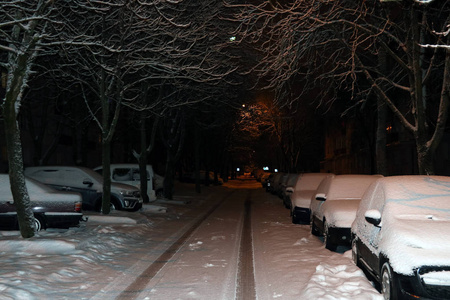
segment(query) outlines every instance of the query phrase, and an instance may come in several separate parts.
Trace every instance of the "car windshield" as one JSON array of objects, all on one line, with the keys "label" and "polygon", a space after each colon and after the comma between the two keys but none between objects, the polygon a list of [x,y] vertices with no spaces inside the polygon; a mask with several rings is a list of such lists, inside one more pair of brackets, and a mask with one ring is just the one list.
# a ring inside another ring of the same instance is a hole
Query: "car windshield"
[{"label": "car windshield", "polygon": [[27,189],[29,193],[41,192],[45,191],[50,193],[55,192],[55,190],[48,186],[36,180],[27,177],[26,179],[26,183]]},{"label": "car windshield", "polygon": [[92,177],[97,181],[101,183],[103,182],[103,176],[98,173],[92,170],[87,168],[83,168],[83,172],[84,171]]}]

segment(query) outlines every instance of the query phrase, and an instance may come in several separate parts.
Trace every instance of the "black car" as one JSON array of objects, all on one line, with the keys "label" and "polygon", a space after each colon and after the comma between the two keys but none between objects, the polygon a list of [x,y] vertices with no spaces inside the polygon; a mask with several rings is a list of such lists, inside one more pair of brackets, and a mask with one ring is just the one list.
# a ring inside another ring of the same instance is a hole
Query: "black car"
[{"label": "black car", "polygon": [[[26,185],[30,198],[35,220],[35,230],[40,230],[48,228],[66,228],[78,226],[83,217],[82,210],[82,199],[79,193],[57,191],[49,187],[34,180],[27,178]],[[9,175],[5,174],[0,174],[0,230],[18,230],[18,223],[16,209],[12,195],[10,186]]]}]

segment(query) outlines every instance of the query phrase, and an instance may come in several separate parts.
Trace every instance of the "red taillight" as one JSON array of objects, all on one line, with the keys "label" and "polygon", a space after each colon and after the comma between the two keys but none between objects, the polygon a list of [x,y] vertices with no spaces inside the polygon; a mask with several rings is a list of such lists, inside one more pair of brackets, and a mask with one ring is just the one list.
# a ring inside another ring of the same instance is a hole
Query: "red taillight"
[{"label": "red taillight", "polygon": [[81,212],[82,210],[82,203],[80,202],[75,202],[75,212]]}]

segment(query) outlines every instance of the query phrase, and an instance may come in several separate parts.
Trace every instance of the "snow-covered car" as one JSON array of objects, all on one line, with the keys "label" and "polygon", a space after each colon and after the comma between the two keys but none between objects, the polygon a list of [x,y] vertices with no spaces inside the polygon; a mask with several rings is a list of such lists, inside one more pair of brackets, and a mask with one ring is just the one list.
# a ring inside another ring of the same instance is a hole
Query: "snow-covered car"
[{"label": "snow-covered car", "polygon": [[315,196],[311,200],[311,233],[319,236],[323,235],[326,248],[334,251],[338,245],[350,245],[351,239],[351,226],[356,216],[360,201],[366,190],[373,182],[382,177],[381,175],[332,175],[327,177],[322,181],[317,189]]},{"label": "snow-covered car", "polygon": [[281,182],[281,186],[280,197],[282,198],[284,206],[287,208],[290,208],[290,197],[293,191],[293,187],[294,187],[297,181],[299,174],[295,173],[289,173],[285,182]]},{"label": "snow-covered car", "polygon": [[[140,172],[138,164],[111,164],[110,166],[111,178],[112,182],[116,182],[135,186],[140,189]],[[157,197],[163,197],[163,187],[164,177],[159,175],[154,172],[152,165],[146,165],[147,181],[148,184],[147,189],[147,195],[149,200],[156,200]],[[103,174],[103,166],[99,166],[93,169],[102,176]]]},{"label": "snow-covered car", "polygon": [[289,204],[291,215],[292,223],[297,224],[309,224],[311,219],[310,214],[310,205],[312,196],[316,194],[316,190],[321,182],[325,177],[333,175],[329,173],[303,173],[298,176],[294,188],[287,188],[287,192],[291,191],[291,194],[289,198]]},{"label": "snow-covered car", "polygon": [[279,172],[275,173],[272,179],[270,186],[270,192],[273,194],[279,195],[278,194],[281,188],[281,183],[284,179],[287,174],[282,172]]},{"label": "snow-covered car", "polygon": [[[101,210],[103,190],[103,177],[91,169],[83,167],[67,166],[38,166],[36,167],[29,167],[24,170],[25,175],[58,190],[80,192],[83,198],[83,209],[88,210],[94,210],[98,211]],[[111,184],[111,209],[135,211],[139,210],[142,206],[143,200],[140,195],[139,188],[130,185],[113,182]]]},{"label": "snow-covered car", "polygon": [[[82,209],[82,199],[79,193],[57,191],[43,184],[31,179],[27,178],[26,185],[30,199],[32,212],[33,211],[36,230],[51,228],[67,228],[77,226],[83,218]],[[16,208],[13,198],[8,174],[0,174],[0,230],[11,229],[15,230],[18,229],[18,222]]]},{"label": "snow-covered car", "polygon": [[450,177],[410,175],[386,177],[378,180],[370,186],[361,201],[356,218],[352,225],[352,256],[355,263],[372,275],[380,285],[385,299],[450,299]]}]

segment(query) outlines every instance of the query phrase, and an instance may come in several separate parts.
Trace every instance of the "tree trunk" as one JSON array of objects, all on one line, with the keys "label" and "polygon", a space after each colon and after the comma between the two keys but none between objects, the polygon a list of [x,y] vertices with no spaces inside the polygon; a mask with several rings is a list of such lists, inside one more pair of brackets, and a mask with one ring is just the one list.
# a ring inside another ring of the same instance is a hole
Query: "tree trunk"
[{"label": "tree trunk", "polygon": [[102,208],[102,214],[106,215],[110,213],[111,195],[111,179],[110,160],[111,144],[109,139],[103,139],[102,144],[102,158],[103,180],[103,185]]},{"label": "tree trunk", "polygon": [[141,147],[140,154],[138,159],[140,176],[140,190],[142,199],[145,204],[150,202],[148,195],[148,182],[146,166],[147,164],[147,148],[146,133],[147,135],[146,126],[146,119],[143,113],[141,113],[141,118],[140,122],[141,124],[140,133],[140,137]]},{"label": "tree trunk", "polygon": [[194,175],[195,181],[195,190],[197,193],[201,193],[201,189],[200,168],[200,142],[201,144],[200,137],[200,130],[197,125],[195,129],[195,133],[194,147],[195,165],[195,171]]},{"label": "tree trunk", "polygon": [[378,108],[377,111],[377,120],[376,143],[376,170],[377,174],[380,174],[385,176],[388,175],[386,150],[387,138],[386,128],[387,126],[387,109],[385,104],[383,100],[377,98],[377,104]]},{"label": "tree trunk", "polygon": [[167,199],[172,200],[173,198],[173,192],[175,173],[175,163],[174,158],[171,152],[167,150],[167,155],[166,166],[164,184],[164,194]]},{"label": "tree trunk", "polygon": [[30,198],[26,187],[25,178],[23,171],[23,159],[21,142],[20,137],[20,130],[17,121],[16,109],[15,104],[17,100],[17,94],[13,93],[15,91],[19,92],[12,87],[11,88],[6,95],[3,107],[7,153],[9,165],[9,172],[10,184],[14,202],[17,212],[19,227],[22,238],[29,238],[34,236],[34,216],[31,207]]}]

